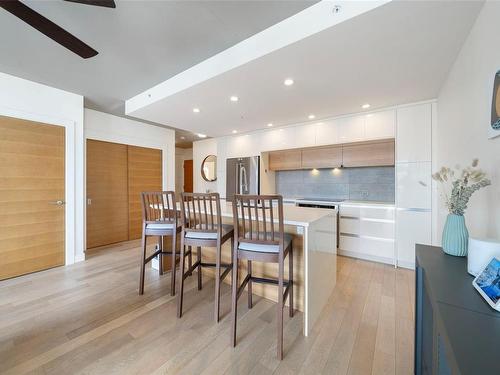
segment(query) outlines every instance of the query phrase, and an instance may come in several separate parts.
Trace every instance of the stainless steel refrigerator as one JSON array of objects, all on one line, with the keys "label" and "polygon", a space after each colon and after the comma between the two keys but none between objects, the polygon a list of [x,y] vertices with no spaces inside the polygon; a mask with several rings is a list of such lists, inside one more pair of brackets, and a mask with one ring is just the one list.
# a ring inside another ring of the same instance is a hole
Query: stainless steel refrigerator
[{"label": "stainless steel refrigerator", "polygon": [[227,159],[226,166],[226,201],[232,201],[235,194],[245,194],[256,195],[260,193],[260,158],[258,155],[253,157],[233,158]]}]

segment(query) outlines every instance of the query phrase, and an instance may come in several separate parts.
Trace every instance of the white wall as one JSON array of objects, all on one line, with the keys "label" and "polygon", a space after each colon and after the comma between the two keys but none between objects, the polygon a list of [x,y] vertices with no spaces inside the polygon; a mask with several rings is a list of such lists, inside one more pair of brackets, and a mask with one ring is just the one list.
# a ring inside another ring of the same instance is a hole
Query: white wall
[{"label": "white wall", "polygon": [[[185,149],[187,148],[175,148],[175,191],[177,196],[184,191],[184,161],[193,159],[193,149],[191,148]],[[193,175],[195,172],[193,169]]]},{"label": "white wall", "polygon": [[[194,173],[193,188],[194,192],[201,192],[203,193],[209,190],[212,192],[218,192],[223,193],[218,188],[220,166],[221,160],[219,155],[217,161],[217,165],[218,172],[217,181],[212,182],[208,182],[203,179],[201,175],[201,165],[206,156],[211,155],[218,155],[217,139],[207,139],[205,140],[197,141],[193,143],[193,175]],[[225,166],[225,159],[224,164]]]},{"label": "white wall", "polygon": [[161,127],[152,125],[104,113],[89,109],[85,109],[85,116],[84,120],[85,130],[85,138],[150,148],[161,149],[163,158],[163,187],[166,191],[175,189],[175,131]]},{"label": "white wall", "polygon": [[66,256],[66,264],[71,264],[84,259],[84,161],[83,110],[83,97],[75,94],[5,74],[0,73],[0,115],[18,118],[63,126],[66,128]]},{"label": "white wall", "polygon": [[[477,193],[471,200],[465,217],[471,236],[487,236],[500,238],[500,138],[488,140],[491,111],[493,81],[496,71],[500,69],[500,34],[498,30],[498,21],[500,17],[500,2],[486,2],[460,52],[438,97],[438,126],[436,130],[433,145],[437,167],[442,165],[453,166],[457,164],[466,165],[475,157],[480,158],[480,166],[490,174],[493,185]],[[442,197],[437,202],[439,213],[437,231],[440,237],[447,213],[443,206]]]}]

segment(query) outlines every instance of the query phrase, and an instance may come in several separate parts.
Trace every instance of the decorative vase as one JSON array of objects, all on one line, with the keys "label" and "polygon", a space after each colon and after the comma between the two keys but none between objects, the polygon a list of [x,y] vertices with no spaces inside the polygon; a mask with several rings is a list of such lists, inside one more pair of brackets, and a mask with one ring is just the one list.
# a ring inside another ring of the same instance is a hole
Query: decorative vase
[{"label": "decorative vase", "polygon": [[468,248],[468,238],[469,234],[465,224],[465,220],[463,215],[448,214],[446,222],[443,230],[442,243],[442,247],[444,252],[450,255],[457,256],[466,256]]}]

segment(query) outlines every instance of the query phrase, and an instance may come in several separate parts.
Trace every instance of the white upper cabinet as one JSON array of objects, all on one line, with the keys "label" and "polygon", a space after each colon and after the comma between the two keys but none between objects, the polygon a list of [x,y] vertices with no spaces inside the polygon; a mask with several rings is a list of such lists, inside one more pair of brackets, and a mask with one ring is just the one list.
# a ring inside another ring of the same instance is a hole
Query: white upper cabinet
[{"label": "white upper cabinet", "polygon": [[319,122],[315,124],[315,145],[328,145],[340,143],[339,141],[338,128],[337,121],[333,120],[326,120],[328,121]]},{"label": "white upper cabinet", "polygon": [[316,133],[315,124],[306,124],[295,127],[295,131],[296,143],[295,147],[311,147],[316,145]]},{"label": "white upper cabinet", "polygon": [[432,105],[428,103],[412,106],[404,107],[397,110],[397,129],[396,133],[397,141],[396,162],[422,162],[431,161],[431,149],[432,117]]},{"label": "white upper cabinet", "polygon": [[285,128],[275,129],[262,132],[263,133],[256,133],[260,139],[255,145],[255,152],[264,151],[280,150],[293,148],[298,147],[297,145],[298,141],[296,137],[296,127],[287,127]]},{"label": "white upper cabinet", "polygon": [[365,115],[360,115],[362,116],[357,116],[341,118],[336,120],[337,125],[338,129],[338,143],[345,143],[361,141],[366,140],[365,133]]},{"label": "white upper cabinet", "polygon": [[259,142],[260,134],[257,133],[253,134],[248,134],[237,136],[232,137],[228,137],[226,146],[227,154],[227,158],[253,156],[260,155],[260,151],[257,145]]},{"label": "white upper cabinet", "polygon": [[396,117],[395,110],[388,110],[369,114],[365,115],[365,136],[367,140],[372,139],[378,139],[393,138],[395,137],[395,133]]}]

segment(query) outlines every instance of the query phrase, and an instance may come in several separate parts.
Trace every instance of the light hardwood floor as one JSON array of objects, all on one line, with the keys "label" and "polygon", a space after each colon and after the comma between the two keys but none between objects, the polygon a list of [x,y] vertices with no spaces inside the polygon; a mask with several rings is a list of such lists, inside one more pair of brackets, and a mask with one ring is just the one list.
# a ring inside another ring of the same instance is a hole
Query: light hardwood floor
[{"label": "light hardwood floor", "polygon": [[276,359],[276,316],[274,303],[256,296],[253,309],[248,310],[243,295],[239,303],[238,344],[234,349],[229,346],[230,316],[230,288],[223,284],[222,310],[223,318],[219,325],[213,322],[214,281],[205,276],[203,291],[196,291],[194,277],[188,278],[185,296],[185,312],[182,320],[175,317],[176,300],[169,295],[169,274],[160,277],[155,270],[148,270],[144,296],[138,296],[139,260],[139,242],[133,241],[109,247],[100,251],[84,262],[0,282],[0,374],[282,374],[410,374],[413,366],[414,288],[412,271],[339,256],[337,286],[320,320],[309,337],[302,336],[302,314],[298,312],[292,320],[285,313],[285,358],[281,362]]}]

